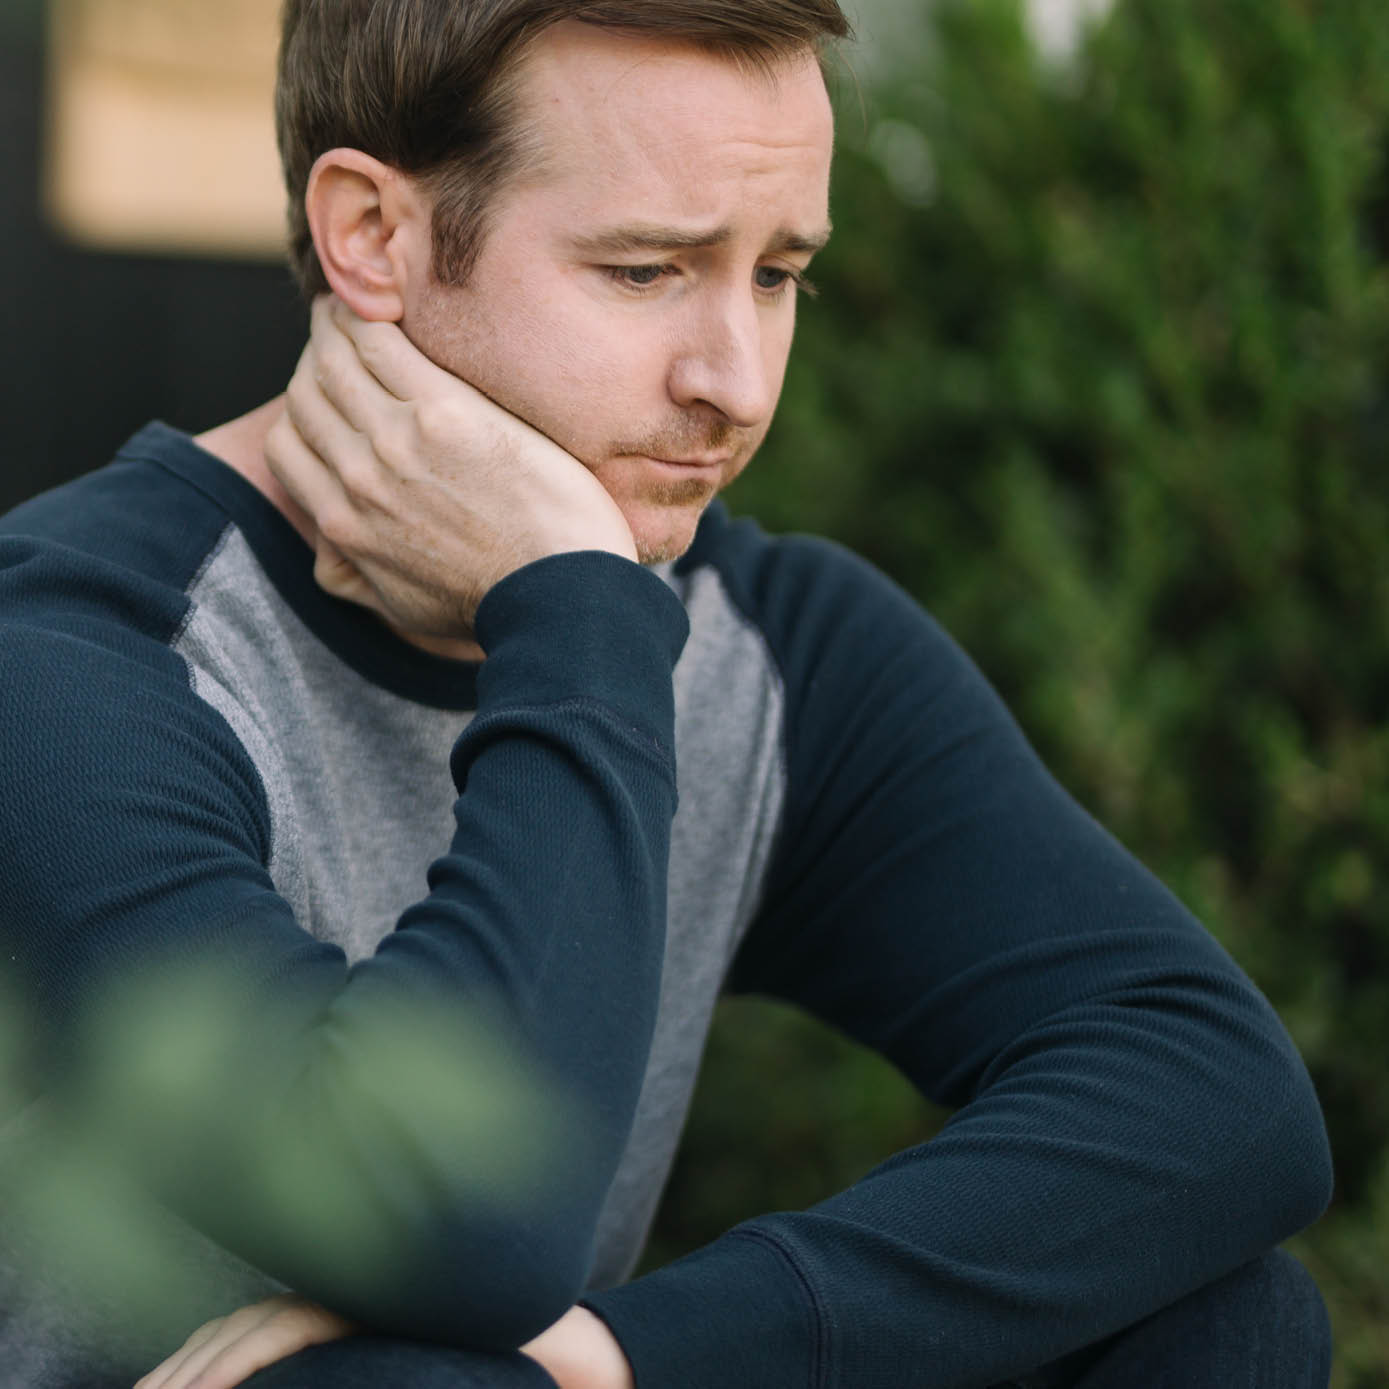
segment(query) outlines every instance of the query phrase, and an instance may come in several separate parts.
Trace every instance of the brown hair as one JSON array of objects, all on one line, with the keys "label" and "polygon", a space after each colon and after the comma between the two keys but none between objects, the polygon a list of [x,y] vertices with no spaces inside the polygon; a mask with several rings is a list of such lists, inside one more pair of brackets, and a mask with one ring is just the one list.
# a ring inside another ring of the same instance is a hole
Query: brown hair
[{"label": "brown hair", "polygon": [[526,149],[515,118],[513,75],[523,46],[549,26],[565,19],[683,41],[732,60],[763,67],[804,48],[820,53],[831,39],[848,37],[851,28],[836,0],[286,0],[276,100],[277,131],[289,196],[290,248],[293,267],[307,296],[328,289],[307,222],[305,199],[309,175],[318,156],[335,147],[354,147],[424,182],[433,199],[434,275],[452,285],[466,280],[484,238],[487,204],[501,182],[522,163]]}]

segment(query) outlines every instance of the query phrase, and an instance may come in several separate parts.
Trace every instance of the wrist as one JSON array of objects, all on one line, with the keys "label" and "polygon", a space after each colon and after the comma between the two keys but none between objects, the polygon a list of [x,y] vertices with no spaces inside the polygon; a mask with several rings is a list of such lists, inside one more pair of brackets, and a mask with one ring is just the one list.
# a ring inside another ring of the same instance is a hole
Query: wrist
[{"label": "wrist", "polygon": [[619,1343],[603,1321],[587,1308],[576,1306],[551,1328],[523,1348],[524,1353],[539,1363],[562,1389],[635,1389],[634,1373]]}]

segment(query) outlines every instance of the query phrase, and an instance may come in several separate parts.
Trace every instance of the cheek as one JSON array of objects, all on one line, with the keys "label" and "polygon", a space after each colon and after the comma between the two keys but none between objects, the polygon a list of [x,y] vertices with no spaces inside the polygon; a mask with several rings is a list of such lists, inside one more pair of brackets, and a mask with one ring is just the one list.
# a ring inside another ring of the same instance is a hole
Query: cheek
[{"label": "cheek", "polygon": [[563,278],[527,294],[506,291],[506,279],[497,278],[485,293],[465,289],[426,299],[411,316],[410,336],[436,363],[465,380],[590,465],[600,461],[617,441],[645,438],[670,421],[667,379],[671,348],[653,319],[639,314],[603,313],[592,299]]},{"label": "cheek", "polygon": [[796,317],[796,307],[794,299],[788,313],[778,316],[764,335],[764,362],[769,382],[773,383],[778,399],[783,384],[795,333]]},{"label": "cheek", "polygon": [[439,350],[429,354],[450,372],[473,385],[505,409],[538,428],[566,448],[572,446],[587,411],[582,406],[597,395],[601,376],[591,355],[584,352],[568,325],[549,320],[525,309],[499,313],[482,304],[444,324],[434,324],[433,341]]},{"label": "cheek", "polygon": [[588,308],[586,314],[565,318],[536,319],[524,325],[517,351],[511,353],[508,378],[499,383],[499,391],[511,391],[518,403],[510,408],[524,414],[558,442],[589,462],[615,439],[637,436],[663,420],[665,400],[665,350],[633,321],[604,322]]}]

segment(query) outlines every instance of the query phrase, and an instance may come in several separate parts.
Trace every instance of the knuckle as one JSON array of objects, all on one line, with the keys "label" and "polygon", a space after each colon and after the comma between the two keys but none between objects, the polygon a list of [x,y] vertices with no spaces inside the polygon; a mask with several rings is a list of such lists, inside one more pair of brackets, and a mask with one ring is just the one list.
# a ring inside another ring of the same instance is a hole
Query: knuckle
[{"label": "knuckle", "polygon": [[355,534],[355,516],[346,504],[332,503],[324,507],[314,519],[319,534],[335,549],[346,553],[351,549]]},{"label": "knuckle", "polygon": [[389,494],[378,467],[358,465],[353,468],[352,477],[343,479],[344,490],[358,513],[383,513],[389,510]]},{"label": "knuckle", "polygon": [[302,363],[291,377],[285,392],[287,412],[291,419],[298,419],[302,417],[315,386],[310,374]]},{"label": "knuckle", "polygon": [[376,441],[376,450],[382,461],[390,467],[393,472],[400,473],[411,471],[418,457],[421,441],[418,434],[414,417],[393,415],[381,429]]},{"label": "knuckle", "polygon": [[370,490],[372,469],[358,453],[348,451],[335,459],[333,469],[345,493],[355,499],[363,496]]},{"label": "knuckle", "polygon": [[319,350],[306,388],[316,394],[322,394],[332,400],[348,389],[350,381],[350,365],[344,353],[334,345],[330,344]]},{"label": "knuckle", "polygon": [[376,322],[363,322],[358,326],[354,339],[350,340],[355,346],[355,354],[369,367],[384,365],[388,358],[394,336],[393,325]]},{"label": "knuckle", "polygon": [[413,414],[414,431],[422,444],[428,446],[458,436],[464,423],[462,414],[451,401],[438,398],[420,400],[416,405]]},{"label": "knuckle", "polygon": [[287,450],[292,427],[288,414],[277,419],[265,436],[263,447],[266,454],[273,463],[282,461]]}]

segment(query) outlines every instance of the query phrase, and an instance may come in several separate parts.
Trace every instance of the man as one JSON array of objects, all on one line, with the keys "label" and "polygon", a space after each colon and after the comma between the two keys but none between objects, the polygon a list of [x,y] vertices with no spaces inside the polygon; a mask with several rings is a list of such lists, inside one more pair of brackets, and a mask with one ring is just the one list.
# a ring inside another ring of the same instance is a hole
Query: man
[{"label": "man", "polygon": [[[1316,1216],[1328,1194],[1326,1137],[1306,1074],[1267,1003],[1177,902],[1055,787],[977,672],[907,598],[853,557],[814,541],[773,541],[709,503],[750,460],[771,422],[793,333],[796,284],[827,237],[832,122],[818,57],[847,27],[831,0],[563,3],[555,0],[290,0],[278,100],[296,256],[308,291],[332,289],[288,398],[195,440],[152,426],[109,469],[17,511],[0,530],[7,797],[2,919],[61,1101],[84,1090],[83,1017],[132,973],[169,981],[188,957],[230,979],[229,1025],[194,1074],[213,1105],[150,1103],[121,1068],[101,1084],[134,1114],[126,1165],[187,1224],[187,1262],[228,1257],[214,1311],[279,1287],[301,1294],[204,1330],[144,1383],[273,1385],[849,1386],[1325,1384],[1329,1351],[1316,1290],[1273,1246]],[[688,1259],[625,1285],[669,1166],[716,994],[726,984],[794,1000],[881,1051],[955,1115],[944,1131],[813,1210],[754,1219]],[[506,1191],[476,1176],[525,1145],[511,1109],[440,1131],[407,1092],[409,1065],[376,1066],[417,1011],[456,1061],[475,1026],[526,1096],[554,1096],[542,1160]],[[131,1362],[111,1339],[52,1318],[16,1317],[6,1334],[39,1384],[117,1383]],[[338,1195],[285,1200],[257,1145],[268,1134]]]}]

